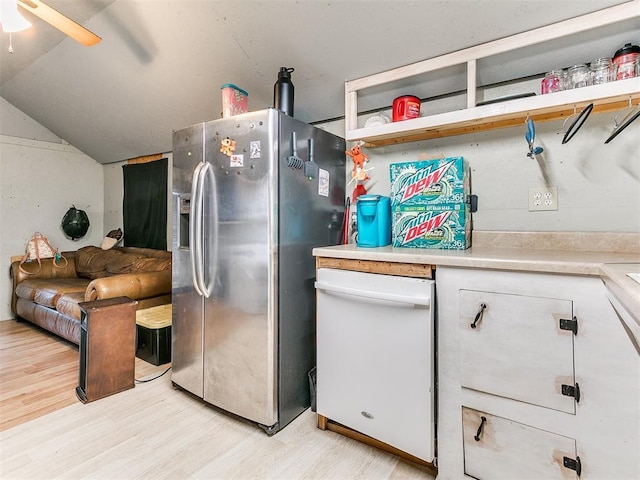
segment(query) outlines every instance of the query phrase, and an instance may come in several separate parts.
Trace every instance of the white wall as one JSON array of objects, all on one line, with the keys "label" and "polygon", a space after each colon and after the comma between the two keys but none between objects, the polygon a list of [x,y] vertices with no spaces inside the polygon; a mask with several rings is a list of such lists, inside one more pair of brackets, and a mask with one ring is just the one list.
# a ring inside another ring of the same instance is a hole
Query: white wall
[{"label": "white wall", "polygon": [[104,183],[104,229],[105,233],[118,228],[123,228],[123,198],[124,192],[122,167],[127,162],[119,162],[110,164],[103,165]]},{"label": "white wall", "polygon": [[[104,185],[103,166],[57,137],[0,97],[0,269],[4,274],[0,276],[0,321],[11,318],[10,304],[11,284],[8,273],[11,256],[24,254],[27,241],[38,231],[47,237],[51,243],[61,251],[77,249],[87,245],[100,245],[104,234],[103,225]],[[62,217],[72,205],[87,212],[90,222],[90,228],[84,237],[74,241],[65,236],[61,226]]]},{"label": "white wall", "polygon": [[[640,232],[640,120],[635,121],[613,141],[605,146],[604,141],[612,131],[615,112],[591,115],[570,142],[562,146],[563,121],[536,123],[536,143],[545,149],[536,161],[526,156],[528,146],[525,140],[525,125],[486,132],[385,147],[363,149],[370,161],[366,168],[375,167],[369,173],[371,179],[366,185],[368,192],[388,196],[390,192],[389,165],[396,162],[415,161],[422,157],[430,159],[445,156],[463,156],[469,161],[471,172],[472,193],[479,196],[479,210],[473,216],[473,228],[477,230],[522,231],[563,231]],[[559,210],[528,212],[528,189],[541,186],[557,186]],[[422,104],[423,112],[446,111],[443,101]],[[334,133],[344,136],[344,122],[340,121],[320,126]],[[484,93],[490,98],[511,93],[514,85]],[[539,90],[539,81],[535,80],[530,85],[531,91]],[[350,172],[352,163],[347,161],[347,183],[351,180]],[[359,119],[360,125],[371,115]],[[348,142],[347,149],[355,144]],[[354,188],[352,183],[347,192]]]},{"label": "white wall", "polygon": [[[536,144],[545,148],[538,161],[527,158],[528,147],[524,138],[525,126],[495,131],[396,146],[363,150],[370,158],[369,166],[375,167],[369,174],[372,179],[367,185],[369,192],[388,196],[390,191],[389,164],[416,160],[421,157],[463,156],[470,162],[472,193],[479,196],[479,209],[473,216],[473,226],[475,230],[640,232],[640,121],[621,134],[609,145],[602,144],[609,134],[612,115],[602,114],[591,116],[583,127],[569,143],[562,145],[562,121],[536,124]],[[528,212],[528,188],[555,185],[558,189],[558,211]]]}]

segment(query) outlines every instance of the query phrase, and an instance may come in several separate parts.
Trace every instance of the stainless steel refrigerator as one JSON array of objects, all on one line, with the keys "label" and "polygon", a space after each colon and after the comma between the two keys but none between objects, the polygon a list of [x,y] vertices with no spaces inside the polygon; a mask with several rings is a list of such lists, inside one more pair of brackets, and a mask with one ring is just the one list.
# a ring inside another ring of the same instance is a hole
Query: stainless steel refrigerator
[{"label": "stainless steel refrigerator", "polygon": [[345,168],[345,139],[289,117],[274,108],[198,124],[173,133],[173,182],[172,383],[210,404],[257,424],[270,434],[280,430],[310,405],[309,371],[315,366],[315,261],[312,255],[312,247],[339,243],[344,210]]}]

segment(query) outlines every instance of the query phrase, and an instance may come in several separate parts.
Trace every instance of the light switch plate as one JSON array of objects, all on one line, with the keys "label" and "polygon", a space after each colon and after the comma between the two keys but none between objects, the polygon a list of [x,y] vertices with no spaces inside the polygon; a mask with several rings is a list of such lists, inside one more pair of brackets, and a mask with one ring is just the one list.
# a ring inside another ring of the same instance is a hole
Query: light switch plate
[{"label": "light switch plate", "polygon": [[533,187],[529,188],[529,211],[543,211],[558,210],[558,198],[557,187],[549,186],[544,186],[542,187]]}]

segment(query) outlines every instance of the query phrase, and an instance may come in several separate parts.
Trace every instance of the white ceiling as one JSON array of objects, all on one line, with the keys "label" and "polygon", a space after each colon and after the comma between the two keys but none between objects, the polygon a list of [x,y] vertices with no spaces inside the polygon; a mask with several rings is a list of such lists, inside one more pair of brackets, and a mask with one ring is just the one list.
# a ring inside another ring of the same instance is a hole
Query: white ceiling
[{"label": "white ceiling", "polygon": [[[0,95],[51,131],[101,163],[111,163],[141,155],[171,151],[171,131],[199,122],[219,118],[221,109],[220,84],[233,83],[248,91],[250,111],[272,106],[273,86],[280,66],[294,67],[295,117],[309,123],[344,116],[344,81],[514,34],[621,3],[624,0],[383,0],[300,0],[294,1],[208,0],[50,0],[46,2],[102,37],[102,42],[92,47],[84,47],[32,16],[33,29],[13,34],[13,55],[7,53],[8,35],[3,32],[0,59]],[[510,78],[540,73],[541,65],[592,60],[597,56],[612,56],[616,48],[629,41],[639,42],[637,21],[632,26],[635,38],[618,38],[613,30],[610,41],[590,46],[588,37],[574,37],[566,53],[541,50],[519,53],[513,58],[502,57],[480,69],[480,82],[489,83],[502,79],[508,64]],[[364,108],[380,108],[391,103],[393,92],[379,92]],[[439,95],[451,83],[444,80],[444,87],[426,83],[419,96]]]}]

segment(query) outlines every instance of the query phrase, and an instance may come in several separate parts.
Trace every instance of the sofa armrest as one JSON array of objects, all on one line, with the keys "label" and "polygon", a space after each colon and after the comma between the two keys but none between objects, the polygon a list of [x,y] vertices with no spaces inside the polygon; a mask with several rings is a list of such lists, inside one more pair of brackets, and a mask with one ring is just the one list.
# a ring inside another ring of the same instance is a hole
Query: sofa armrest
[{"label": "sofa armrest", "polygon": [[172,293],[171,292],[172,278],[172,271],[169,269],[163,271],[122,274],[95,279],[90,282],[85,293],[85,301],[91,301],[125,296],[135,300],[139,300]]},{"label": "sofa armrest", "polygon": [[64,255],[67,260],[66,266],[64,261],[58,262],[59,266],[55,266],[53,262],[53,258],[41,259],[41,269],[38,272],[38,263],[33,261],[23,264],[23,268],[28,272],[35,272],[31,274],[26,274],[20,270],[20,261],[11,262],[10,271],[10,276],[12,280],[12,293],[11,308],[13,313],[16,314],[16,307],[17,297],[15,293],[17,285],[25,280],[34,279],[72,278],[77,278],[75,267],[75,261],[73,255],[68,255],[65,251]]}]

